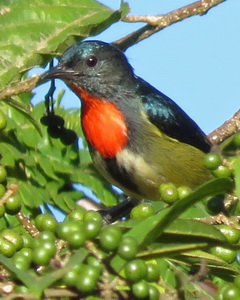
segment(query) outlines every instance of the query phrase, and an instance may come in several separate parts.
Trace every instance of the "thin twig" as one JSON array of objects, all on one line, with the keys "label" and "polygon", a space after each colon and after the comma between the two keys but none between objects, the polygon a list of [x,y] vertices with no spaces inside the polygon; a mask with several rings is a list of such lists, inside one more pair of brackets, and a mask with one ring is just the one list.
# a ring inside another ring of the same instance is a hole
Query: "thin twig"
[{"label": "thin twig", "polygon": [[166,14],[161,15],[147,16],[127,16],[123,18],[123,21],[130,22],[147,22],[148,24],[136,31],[118,40],[113,42],[113,43],[123,51],[142,40],[147,38],[153,34],[175,23],[183,20],[192,16],[205,14],[213,7],[227,0],[201,0],[185,6],[170,12]]},{"label": "thin twig", "polygon": [[240,216],[234,216],[228,217],[221,213],[215,216],[211,216],[203,218],[194,218],[194,220],[195,220],[212,225],[217,225],[224,224],[230,226],[232,224],[239,224],[240,222]]},{"label": "thin twig", "polygon": [[239,110],[233,115],[234,116],[225,122],[223,124],[208,135],[209,140],[211,141],[213,145],[218,145],[220,144],[226,139],[235,133],[240,130],[240,110]]},{"label": "thin twig", "polygon": [[25,229],[32,237],[36,237],[39,233],[38,229],[32,224],[24,213],[20,212],[19,211],[16,215],[16,217],[17,217],[19,221]]},{"label": "thin twig", "polygon": [[41,75],[35,75],[23,81],[21,81],[14,85],[10,86],[7,87],[0,91],[0,100],[6,100],[6,99],[18,94],[31,91],[38,83]]}]

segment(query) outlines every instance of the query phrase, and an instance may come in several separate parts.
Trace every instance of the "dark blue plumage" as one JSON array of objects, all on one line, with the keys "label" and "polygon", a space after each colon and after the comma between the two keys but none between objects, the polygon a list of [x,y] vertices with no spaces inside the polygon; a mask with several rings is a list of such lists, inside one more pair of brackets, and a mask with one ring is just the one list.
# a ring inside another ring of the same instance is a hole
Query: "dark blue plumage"
[{"label": "dark blue plumage", "polygon": [[167,135],[181,142],[186,143],[195,147],[201,150],[206,153],[210,151],[211,145],[210,141],[208,140],[206,136],[195,122],[174,102],[168,97],[156,89],[148,83],[140,78],[138,78],[139,85],[138,92],[141,96],[147,114],[150,121],[163,132]]}]

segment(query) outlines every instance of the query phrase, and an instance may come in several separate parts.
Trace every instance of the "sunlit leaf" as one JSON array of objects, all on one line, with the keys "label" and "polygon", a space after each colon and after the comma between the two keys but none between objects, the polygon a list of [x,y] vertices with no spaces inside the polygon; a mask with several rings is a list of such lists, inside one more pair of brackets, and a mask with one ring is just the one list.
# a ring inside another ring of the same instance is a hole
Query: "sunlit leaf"
[{"label": "sunlit leaf", "polygon": [[[55,0],[41,0],[35,1],[19,0],[17,1],[9,1],[5,3],[1,1],[0,6],[1,11],[0,44],[1,57],[0,64],[1,88],[13,81],[19,80],[21,72],[35,66],[43,66],[49,59],[50,55],[58,55],[73,43],[90,35],[97,34],[121,18],[121,11],[114,11],[94,0],[74,0],[70,1],[66,0],[59,1]],[[123,9],[125,13],[128,12],[125,5]]]}]

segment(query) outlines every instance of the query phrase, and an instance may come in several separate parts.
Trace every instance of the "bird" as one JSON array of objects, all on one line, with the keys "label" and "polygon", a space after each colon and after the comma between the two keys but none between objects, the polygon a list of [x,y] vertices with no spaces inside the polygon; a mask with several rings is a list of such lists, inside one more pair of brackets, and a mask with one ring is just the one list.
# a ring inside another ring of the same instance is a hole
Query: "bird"
[{"label": "bird", "polygon": [[41,78],[42,83],[52,79],[61,79],[81,99],[81,123],[83,130],[94,165],[101,175],[110,183],[118,187],[128,196],[136,201],[147,200],[160,200],[159,186],[163,183],[172,183],[177,186],[187,186],[194,189],[210,178],[210,172],[203,166],[203,158],[211,149],[211,144],[207,137],[195,122],[171,99],[143,79],[137,76],[124,53],[118,48],[112,44],[96,40],[79,41],[65,51],[56,66],[44,73]]}]

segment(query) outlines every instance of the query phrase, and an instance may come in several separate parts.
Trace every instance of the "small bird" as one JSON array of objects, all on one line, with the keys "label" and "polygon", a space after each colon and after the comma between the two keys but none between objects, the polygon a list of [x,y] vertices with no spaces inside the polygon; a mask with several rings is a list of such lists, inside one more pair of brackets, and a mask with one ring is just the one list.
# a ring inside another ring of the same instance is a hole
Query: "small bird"
[{"label": "small bird", "polygon": [[162,183],[173,183],[177,186],[187,186],[193,189],[210,178],[210,173],[203,165],[204,154],[210,151],[211,144],[204,133],[192,119],[173,101],[141,78],[135,75],[133,70],[126,57],[118,48],[105,42],[92,40],[80,42],[69,48],[60,59],[59,64],[42,75],[41,82],[52,79],[58,78],[64,81],[68,86],[81,100],[81,124],[87,141],[94,165],[103,176],[112,184],[120,188],[127,195],[134,199],[160,200],[159,187]]}]

